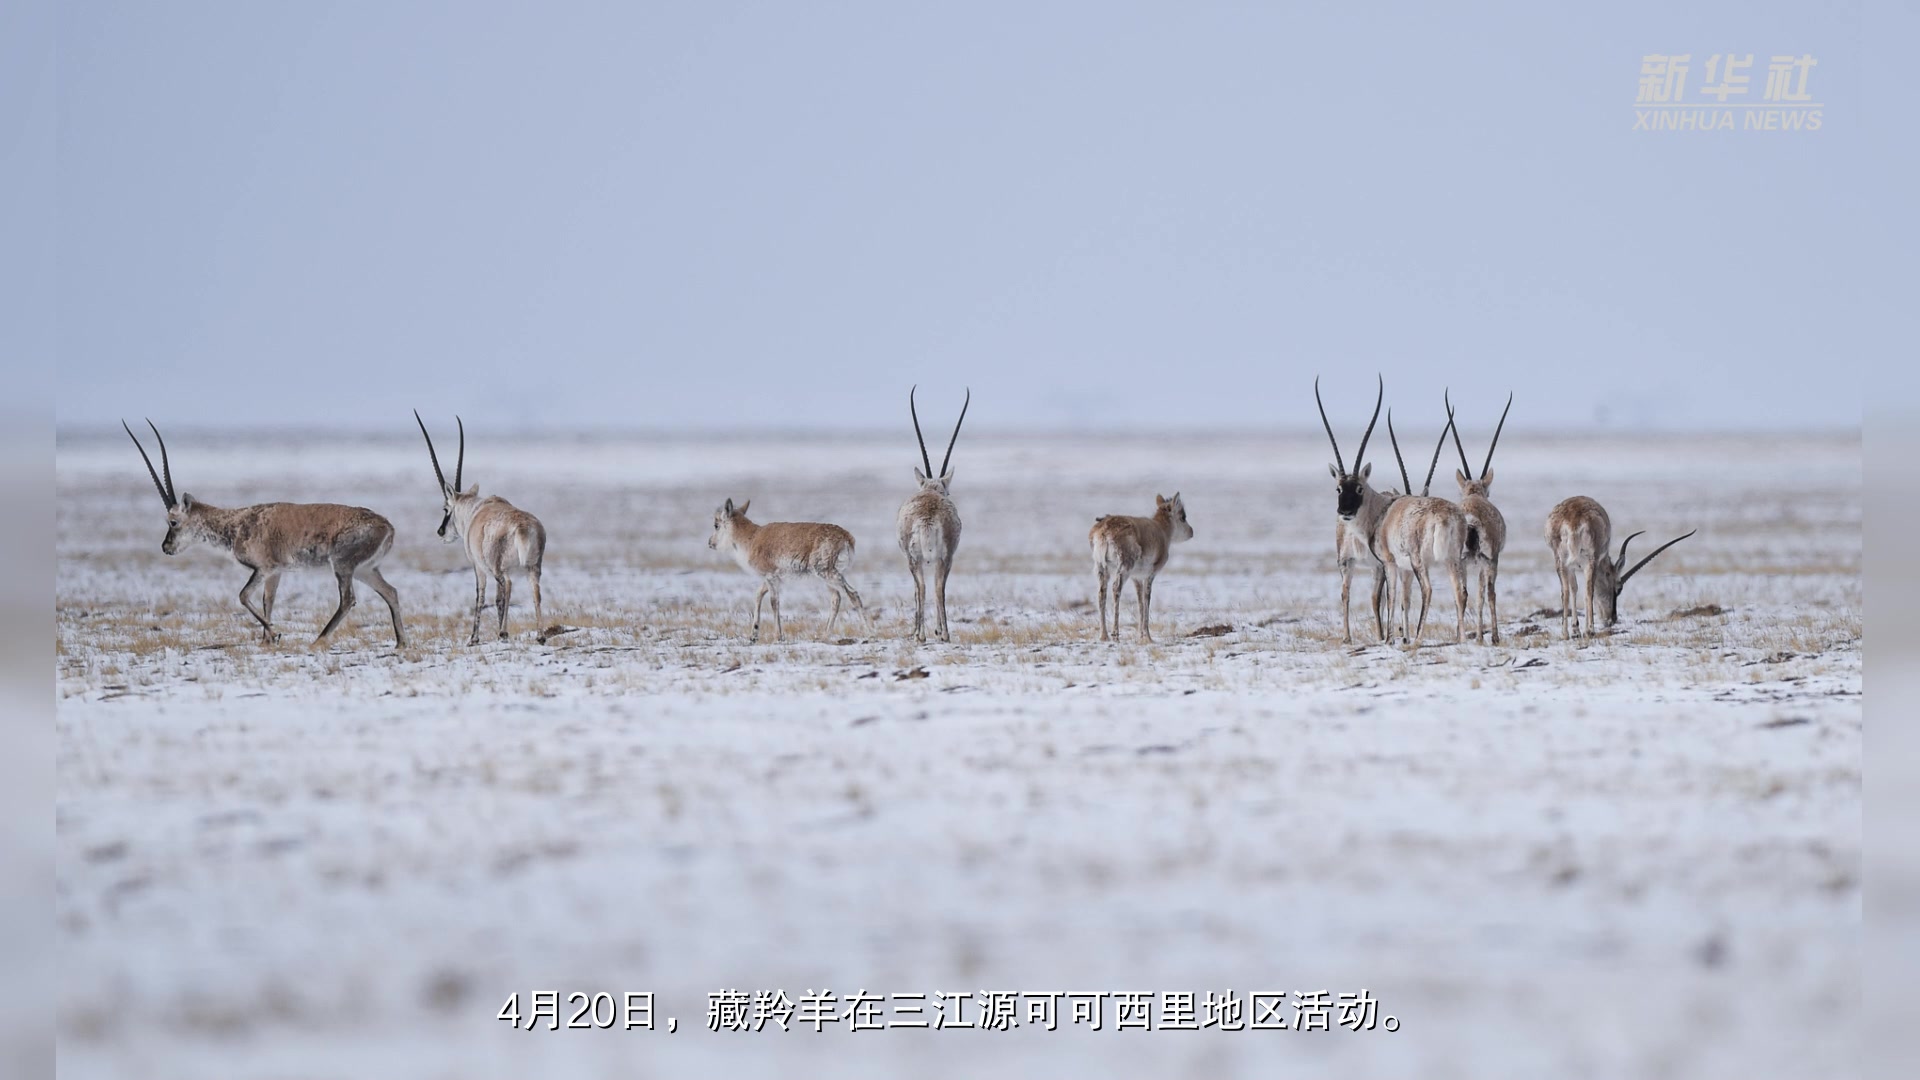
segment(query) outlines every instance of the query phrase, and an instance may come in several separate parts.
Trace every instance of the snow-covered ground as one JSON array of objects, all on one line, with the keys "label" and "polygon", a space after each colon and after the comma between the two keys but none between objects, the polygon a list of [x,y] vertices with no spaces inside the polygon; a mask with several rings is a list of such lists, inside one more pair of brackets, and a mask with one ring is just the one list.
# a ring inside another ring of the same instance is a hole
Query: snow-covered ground
[{"label": "snow-covered ground", "polygon": [[[1858,436],[1560,439],[1506,433],[1493,492],[1510,525],[1501,581],[1506,645],[1455,645],[1443,588],[1424,650],[1340,644],[1328,454],[1320,435],[1014,436],[971,430],[954,456],[965,533],[950,590],[954,645],[905,642],[912,585],[891,536],[916,456],[910,438],[470,438],[467,477],[540,515],[549,528],[545,622],[577,628],[540,646],[518,590],[512,643],[465,647],[472,574],[432,533],[440,507],[426,456],[401,415],[392,438],[168,433],[178,489],[221,506],[278,498],[368,504],[400,530],[386,571],[400,591],[413,644],[395,653],[382,604],[367,589],[332,649],[307,647],[333,604],[325,576],[288,577],[276,606],[285,639],[263,646],[235,598],[246,571],[206,548],[164,557],[161,505],[123,434],[69,435],[58,444],[58,897],[61,1063],[66,1076],[1017,1075],[1825,1076],[1852,1068],[1860,955],[1861,496]],[[708,1032],[707,995],[722,990],[877,994],[1108,991],[1167,993],[1364,990],[1400,1030],[1120,1032],[1109,1001],[1102,1028],[984,1030]],[[859,539],[852,575],[877,625],[825,633],[825,589],[792,590],[786,644],[745,642],[755,583],[705,547],[714,506],[751,497],[755,520],[835,520]],[[1618,634],[1576,647],[1558,639],[1558,591],[1540,529],[1548,507],[1572,493],[1597,496],[1639,549],[1699,526],[1628,585]],[[1097,642],[1085,532],[1097,513],[1143,513],[1179,489],[1197,534],[1176,550],[1155,591],[1156,644]],[[494,1017],[512,992],[654,992],[659,1031],[515,1031]]]}]

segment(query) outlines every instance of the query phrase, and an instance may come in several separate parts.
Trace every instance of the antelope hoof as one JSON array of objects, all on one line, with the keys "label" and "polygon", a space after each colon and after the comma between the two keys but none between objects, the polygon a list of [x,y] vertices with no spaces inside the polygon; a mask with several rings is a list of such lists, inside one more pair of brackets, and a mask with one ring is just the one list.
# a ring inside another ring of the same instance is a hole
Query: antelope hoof
[{"label": "antelope hoof", "polygon": [[471,635],[467,643],[468,647],[476,647],[479,643],[479,635],[476,633]]},{"label": "antelope hoof", "polygon": [[498,640],[503,642],[510,640],[509,634],[505,631],[501,631],[498,635]]}]

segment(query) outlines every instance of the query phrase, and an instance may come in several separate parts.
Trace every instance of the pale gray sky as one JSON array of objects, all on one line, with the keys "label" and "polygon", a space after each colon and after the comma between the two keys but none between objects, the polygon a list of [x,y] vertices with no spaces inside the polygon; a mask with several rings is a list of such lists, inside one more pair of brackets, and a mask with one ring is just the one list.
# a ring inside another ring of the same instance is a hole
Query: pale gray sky
[{"label": "pale gray sky", "polygon": [[[907,384],[926,387],[936,428],[971,383],[975,424],[1005,427],[1312,427],[1316,372],[1343,429],[1363,422],[1375,370],[1385,371],[1395,410],[1437,409],[1443,383],[1477,410],[1516,390],[1515,426],[1750,427],[1857,425],[1868,364],[1913,351],[1910,284],[1877,216],[1905,199],[1864,63],[1888,25],[1852,5],[1515,5],[1504,13],[1367,15],[1348,5],[903,5],[899,4],[66,3],[58,16],[57,418],[64,427],[113,425],[124,414],[184,426],[407,426],[411,407],[500,427],[874,428],[902,423]],[[1771,53],[1811,54],[1819,132],[1633,132],[1641,56],[1689,51],[1693,91],[1714,52],[1755,53],[1750,100],[1759,101]]]}]

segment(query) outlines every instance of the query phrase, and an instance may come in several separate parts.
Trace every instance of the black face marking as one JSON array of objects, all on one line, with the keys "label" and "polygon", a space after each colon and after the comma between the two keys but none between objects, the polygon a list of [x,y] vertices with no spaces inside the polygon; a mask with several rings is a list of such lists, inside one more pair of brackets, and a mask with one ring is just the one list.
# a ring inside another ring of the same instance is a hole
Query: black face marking
[{"label": "black face marking", "polygon": [[443,516],[443,520],[437,530],[437,535],[444,538],[451,521],[451,516],[450,512]]},{"label": "black face marking", "polygon": [[1357,514],[1363,500],[1362,483],[1356,478],[1349,476],[1342,478],[1338,486],[1337,509],[1340,516],[1344,518],[1350,518]]}]

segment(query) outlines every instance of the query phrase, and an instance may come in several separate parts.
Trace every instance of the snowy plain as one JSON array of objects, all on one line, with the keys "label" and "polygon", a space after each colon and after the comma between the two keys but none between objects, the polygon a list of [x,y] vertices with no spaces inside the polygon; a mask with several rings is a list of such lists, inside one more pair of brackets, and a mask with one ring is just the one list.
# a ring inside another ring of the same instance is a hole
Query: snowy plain
[{"label": "snowy plain", "polygon": [[[954,457],[964,534],[950,589],[954,645],[907,642],[911,582],[893,540],[893,512],[911,490],[912,437],[469,436],[467,478],[541,516],[549,531],[546,622],[573,629],[538,645],[524,588],[515,592],[514,641],[466,647],[472,573],[433,533],[440,505],[423,448],[400,416],[392,436],[167,431],[178,489],[220,506],[275,499],[350,502],[386,513],[400,536],[387,563],[414,641],[396,652],[381,603],[367,591],[331,648],[306,645],[332,608],[331,580],[289,575],[275,610],[285,638],[262,645],[235,598],[246,571],[206,547],[163,556],[164,512],[124,434],[67,432],[57,444],[57,878],[62,1072],[69,1076],[1000,1075],[1746,1076],[1843,1074],[1854,1065],[1861,895],[1861,469],[1859,436],[1503,437],[1493,494],[1508,520],[1500,646],[1454,643],[1443,589],[1419,652],[1380,645],[1355,606],[1356,645],[1341,645],[1328,453],[1321,434],[966,435]],[[1159,1032],[1063,1029],[707,1032],[707,994],[733,988],[803,993],[1369,991],[1400,1030]],[[834,520],[859,540],[852,574],[875,622],[825,633],[826,591],[803,584],[789,594],[787,642],[746,643],[755,583],[704,546],[715,505],[751,498],[755,520]],[[1630,583],[1618,632],[1587,644],[1562,641],[1542,520],[1555,500],[1591,494],[1644,546],[1700,527]],[[1178,489],[1195,528],[1155,587],[1156,644],[1114,643],[1097,642],[1085,530],[1098,513],[1143,514]],[[516,1032],[494,1017],[509,993],[650,991],[679,1030]],[[1392,467],[1383,439],[1368,451],[1379,482]]]}]

